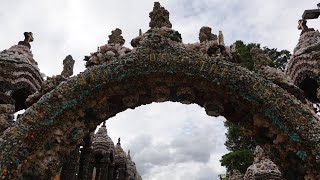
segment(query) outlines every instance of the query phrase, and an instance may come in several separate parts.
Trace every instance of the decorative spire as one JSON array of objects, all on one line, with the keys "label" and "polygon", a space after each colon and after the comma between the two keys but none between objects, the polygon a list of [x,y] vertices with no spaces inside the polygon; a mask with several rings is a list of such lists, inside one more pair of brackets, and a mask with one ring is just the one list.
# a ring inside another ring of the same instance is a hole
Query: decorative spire
[{"label": "decorative spire", "polygon": [[211,29],[212,30],[210,27],[204,26],[202,27],[201,28],[199,33],[199,37],[200,43],[208,41],[216,41],[218,39],[217,35],[211,33]]},{"label": "decorative spire", "polygon": [[118,139],[117,145],[121,145],[120,140],[120,136]]},{"label": "decorative spire", "polygon": [[61,74],[61,75],[65,77],[69,77],[73,75],[73,69],[75,61],[74,61],[72,56],[70,55],[68,55],[63,61],[63,70]]},{"label": "decorative spire", "polygon": [[142,36],[142,31],[143,30],[139,29],[139,36]]},{"label": "decorative spire", "polygon": [[306,31],[308,28],[307,24],[306,26],[307,22],[307,21],[303,19],[300,19],[298,22],[298,30]]},{"label": "decorative spire", "polygon": [[118,28],[114,29],[116,30],[111,31],[111,35],[107,36],[109,37],[108,44],[118,44],[123,45],[125,42],[125,40],[122,35],[122,30]]},{"label": "decorative spire", "polygon": [[222,32],[223,31],[219,31],[218,40],[219,45],[224,46],[225,46],[224,40],[224,36]]},{"label": "decorative spire", "polygon": [[131,160],[130,151],[129,149],[128,152],[127,158],[130,160]]},{"label": "decorative spire", "polygon": [[244,179],[272,179],[279,180],[283,179],[281,173],[281,172],[275,163],[270,160],[266,152],[259,146],[257,146],[254,152],[255,158],[254,156],[254,161],[252,165],[248,167],[244,177]]},{"label": "decorative spire", "polygon": [[30,42],[33,42],[34,38],[33,37],[33,33],[31,32],[24,32],[24,37],[25,37],[23,41],[19,41],[18,44],[18,45],[22,45],[27,46],[30,50],[31,48]]},{"label": "decorative spire", "polygon": [[114,144],[112,140],[108,135],[108,134],[105,122],[104,121],[102,125],[99,129],[98,132],[94,135],[93,140],[92,149],[96,152],[101,153],[110,152],[114,152],[114,148],[115,148]]},{"label": "decorative spire", "polygon": [[169,19],[169,11],[168,11],[163,7],[161,6],[159,2],[154,2],[153,12],[152,10],[149,14],[149,16],[151,20],[149,24],[149,26],[151,29],[156,28],[166,27],[171,28],[172,26],[172,25]]}]

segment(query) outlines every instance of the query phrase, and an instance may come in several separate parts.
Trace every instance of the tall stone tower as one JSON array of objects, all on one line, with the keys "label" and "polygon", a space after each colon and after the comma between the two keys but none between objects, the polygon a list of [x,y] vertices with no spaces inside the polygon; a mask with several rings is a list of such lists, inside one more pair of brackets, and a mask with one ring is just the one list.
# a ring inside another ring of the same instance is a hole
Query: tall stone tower
[{"label": "tall stone tower", "polygon": [[296,85],[302,90],[303,90],[306,97],[311,101],[316,103],[320,102],[320,68],[319,70],[320,62],[320,35],[319,31],[314,29],[307,26],[307,19],[317,19],[320,15],[320,10],[318,5],[318,9],[305,10],[302,16],[302,19],[298,21],[298,29],[301,30],[299,41],[295,48],[293,52],[293,56],[288,63],[286,73],[290,76],[294,83]]},{"label": "tall stone tower", "polygon": [[34,93],[39,90],[43,81],[37,63],[33,58],[30,42],[34,41],[33,40],[33,34],[30,32],[24,32],[25,39],[24,40],[6,50],[0,51],[0,118],[0,134],[8,127],[9,127],[13,120],[13,114],[18,111],[26,108],[26,100],[28,96]]}]

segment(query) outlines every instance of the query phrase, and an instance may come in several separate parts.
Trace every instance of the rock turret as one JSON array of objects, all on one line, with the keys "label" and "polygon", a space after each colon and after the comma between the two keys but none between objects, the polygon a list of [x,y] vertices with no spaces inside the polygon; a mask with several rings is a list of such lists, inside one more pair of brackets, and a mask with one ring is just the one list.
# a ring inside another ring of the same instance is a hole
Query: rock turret
[{"label": "rock turret", "polygon": [[319,98],[320,72],[319,65],[320,67],[320,35],[319,31],[307,31],[300,36],[299,41],[297,45],[294,50],[293,55],[289,62],[287,66],[286,73],[299,88],[303,90],[306,97],[310,100],[314,102],[319,102]]},{"label": "rock turret", "polygon": [[36,61],[33,59],[33,55],[30,49],[31,47],[30,43],[34,40],[31,32],[24,32],[25,39],[24,40],[6,50],[0,51],[0,118],[0,133],[12,124],[13,117],[13,113],[26,108],[26,100],[28,96],[34,93],[39,90],[43,82],[43,78],[42,77]]},{"label": "rock turret", "polygon": [[156,28],[160,28],[164,27],[171,28],[172,26],[172,25],[169,19],[169,11],[168,11],[163,7],[161,6],[159,2],[155,2],[154,4],[153,11],[149,13],[149,16],[151,20],[149,24],[149,26],[151,29]]},{"label": "rock turret", "polygon": [[92,149],[93,149],[95,153],[102,154],[110,154],[114,157],[115,152],[115,148],[114,144],[112,140],[109,136],[107,132],[107,127],[106,129],[105,121],[102,126],[99,129],[97,133],[93,136]]},{"label": "rock turret", "polygon": [[108,44],[98,47],[98,51],[90,54],[90,56],[85,56],[86,66],[87,68],[91,67],[95,65],[99,65],[104,63],[112,61],[116,61],[117,59],[122,57],[131,51],[129,48],[123,46],[125,42],[125,41],[122,35],[122,30],[118,28],[114,29],[109,36]]},{"label": "rock turret", "polygon": [[128,151],[127,160],[127,165],[128,179],[131,180],[138,180],[142,179],[138,172],[137,171],[135,163],[132,160],[130,154],[130,150]]},{"label": "rock turret", "polygon": [[243,179],[246,180],[266,179],[273,180],[282,180],[282,176],[280,171],[276,164],[270,160],[268,156],[264,153],[263,149],[259,146],[257,146],[254,153],[255,153],[254,163],[250,166],[248,168]]}]

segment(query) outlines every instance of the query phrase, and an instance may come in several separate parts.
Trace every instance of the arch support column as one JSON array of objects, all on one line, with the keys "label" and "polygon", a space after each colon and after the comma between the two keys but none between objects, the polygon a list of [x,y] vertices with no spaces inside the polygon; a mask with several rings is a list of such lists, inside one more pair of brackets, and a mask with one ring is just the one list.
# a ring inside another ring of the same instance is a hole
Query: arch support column
[{"label": "arch support column", "polygon": [[60,179],[63,180],[77,180],[79,167],[79,161],[80,155],[79,150],[79,146],[77,146],[75,150],[70,153],[65,160],[65,161],[62,168]]}]

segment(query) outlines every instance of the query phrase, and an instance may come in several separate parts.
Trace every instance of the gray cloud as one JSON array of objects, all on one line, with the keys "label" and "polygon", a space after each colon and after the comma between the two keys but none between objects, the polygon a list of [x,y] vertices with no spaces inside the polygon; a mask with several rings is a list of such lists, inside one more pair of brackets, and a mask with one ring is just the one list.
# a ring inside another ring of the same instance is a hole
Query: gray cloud
[{"label": "gray cloud", "polygon": [[[131,153],[139,171],[142,175],[144,179],[183,179],[186,174],[188,179],[214,179],[219,177],[216,175],[222,173],[226,170],[221,166],[219,161],[222,155],[227,152],[223,144],[225,141],[225,129],[223,125],[223,118],[216,118],[207,116],[202,108],[195,104],[189,105],[184,105],[169,102],[165,103],[155,103],[145,106],[138,107],[134,110],[128,110],[107,121],[110,136],[115,139],[119,136],[127,138],[122,138],[122,146],[126,149],[131,149]],[[197,166],[202,168],[194,170]]]}]

